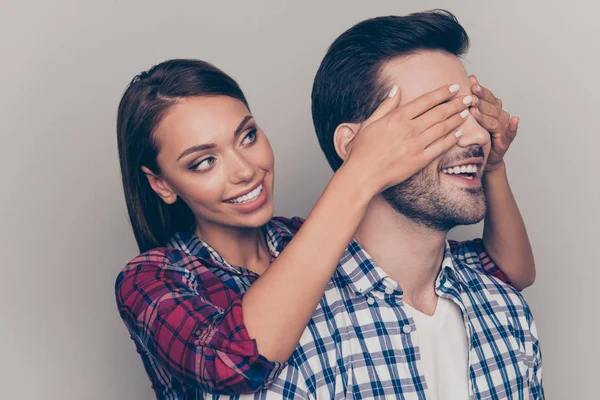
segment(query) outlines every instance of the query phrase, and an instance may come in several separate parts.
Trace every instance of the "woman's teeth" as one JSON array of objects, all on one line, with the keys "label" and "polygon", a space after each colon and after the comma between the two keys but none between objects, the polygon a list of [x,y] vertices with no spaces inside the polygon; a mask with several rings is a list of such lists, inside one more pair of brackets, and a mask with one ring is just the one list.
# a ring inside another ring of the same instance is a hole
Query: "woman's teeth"
[{"label": "woman's teeth", "polygon": [[475,165],[465,165],[461,166],[457,166],[452,168],[445,169],[441,169],[443,173],[453,175],[451,174],[472,173],[477,173],[478,169],[479,168]]},{"label": "woman's teeth", "polygon": [[247,194],[231,200],[229,200],[226,202],[237,204],[247,203],[256,200],[261,193],[263,188],[262,184],[255,189],[251,192]]}]

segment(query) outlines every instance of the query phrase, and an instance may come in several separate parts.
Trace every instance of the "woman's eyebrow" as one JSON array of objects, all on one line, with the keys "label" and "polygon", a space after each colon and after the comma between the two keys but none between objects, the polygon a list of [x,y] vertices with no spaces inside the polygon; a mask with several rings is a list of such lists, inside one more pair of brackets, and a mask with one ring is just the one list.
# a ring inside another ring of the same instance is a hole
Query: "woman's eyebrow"
[{"label": "woman's eyebrow", "polygon": [[243,130],[248,121],[254,117],[250,115],[246,115],[248,116],[245,116],[236,129],[234,133],[234,138],[238,136]]},{"label": "woman's eyebrow", "polygon": [[193,146],[183,151],[176,161],[178,161],[182,158],[190,154],[201,151],[212,149],[217,147],[217,145],[213,143],[208,143],[210,144],[205,144]]}]

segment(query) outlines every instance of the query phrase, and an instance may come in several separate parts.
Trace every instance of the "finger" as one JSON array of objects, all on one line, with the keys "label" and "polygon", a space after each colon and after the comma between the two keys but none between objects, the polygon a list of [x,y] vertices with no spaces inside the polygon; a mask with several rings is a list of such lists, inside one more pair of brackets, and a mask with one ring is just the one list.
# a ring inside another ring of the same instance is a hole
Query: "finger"
[{"label": "finger", "polygon": [[459,126],[463,124],[465,117],[459,114],[455,114],[450,118],[436,124],[425,131],[420,135],[419,139],[423,145],[424,148],[426,148],[439,139],[445,135],[451,132],[456,130]]},{"label": "finger", "polygon": [[469,95],[467,96],[460,96],[446,103],[436,106],[413,120],[416,124],[419,133],[423,132],[431,127],[456,115],[457,115],[463,119],[469,115],[469,111],[466,109],[473,103],[474,96]]},{"label": "finger", "polygon": [[454,146],[457,144],[463,132],[459,131],[452,131],[433,143],[424,150],[424,156],[426,160],[430,162],[447,152]]},{"label": "finger", "polygon": [[482,127],[491,133],[503,133],[502,127],[500,121],[496,118],[488,116],[480,112],[478,108],[473,107],[469,110],[473,116]]},{"label": "finger", "polygon": [[512,139],[511,140],[515,138],[517,134],[519,121],[520,121],[519,117],[512,117],[509,122],[507,130],[507,136]]},{"label": "finger", "polygon": [[387,98],[383,100],[377,108],[366,121],[363,122],[364,126],[366,126],[388,114],[391,111],[395,109],[399,106],[401,97],[399,88],[395,84],[390,91]]},{"label": "finger", "polygon": [[399,109],[402,115],[403,116],[410,119],[414,119],[432,108],[446,101],[455,96],[460,88],[459,84],[449,85],[443,86],[433,91],[427,93],[415,99],[403,106]]},{"label": "finger", "polygon": [[[477,107],[480,112],[490,117],[496,118],[502,122],[508,122],[508,116],[507,112],[505,117],[503,114],[503,110],[488,102],[480,99],[477,103]],[[504,117],[505,121],[501,121]]]},{"label": "finger", "polygon": [[504,155],[508,150],[512,141],[513,140],[509,138],[505,135],[502,135],[502,136],[496,139],[493,143],[493,147],[495,152],[501,155]]},{"label": "finger", "polygon": [[482,100],[486,101],[495,105],[500,108],[502,108],[502,104],[501,100],[496,97],[490,90],[479,84],[477,84],[472,87],[472,91]]},{"label": "finger", "polygon": [[470,74],[469,79],[471,83],[471,85],[475,85],[479,84],[478,80],[476,76],[477,75],[471,75]]}]

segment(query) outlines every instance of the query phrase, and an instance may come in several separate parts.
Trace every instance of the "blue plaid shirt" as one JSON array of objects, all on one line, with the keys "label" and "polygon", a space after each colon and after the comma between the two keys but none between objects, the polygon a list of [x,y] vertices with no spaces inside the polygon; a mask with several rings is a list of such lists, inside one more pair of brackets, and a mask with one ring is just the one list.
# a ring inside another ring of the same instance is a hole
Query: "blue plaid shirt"
[{"label": "blue plaid shirt", "polygon": [[[253,394],[235,395],[202,394],[205,399],[426,399],[430,398],[421,358],[415,323],[407,312],[402,291],[355,240],[347,248],[326,290],[293,355],[271,387]],[[530,309],[519,292],[487,273],[482,265],[476,242],[470,241],[451,245],[447,241],[445,256],[434,287],[437,295],[451,300],[461,309],[468,338],[469,393],[472,399],[543,399],[542,374],[542,361],[536,328]],[[279,218],[271,221],[266,228],[270,246],[277,254],[293,235],[290,220]],[[226,262],[210,247],[193,236],[177,237],[168,244],[193,255],[209,253],[214,260],[228,268]],[[239,289],[243,293],[250,283],[240,281]]]}]

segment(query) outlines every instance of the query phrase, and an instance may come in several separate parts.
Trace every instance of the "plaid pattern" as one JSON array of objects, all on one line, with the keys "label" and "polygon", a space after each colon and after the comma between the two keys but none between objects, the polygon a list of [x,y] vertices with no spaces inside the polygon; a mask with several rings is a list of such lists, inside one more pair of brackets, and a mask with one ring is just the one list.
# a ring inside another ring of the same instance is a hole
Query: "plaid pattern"
[{"label": "plaid pattern", "polygon": [[[137,293],[123,298],[138,300],[119,302],[122,315],[142,356],[149,375],[160,398],[322,399],[371,398],[428,399],[427,384],[423,375],[415,325],[403,308],[402,292],[355,241],[350,243],[293,355],[286,366],[270,362],[259,356],[243,325],[239,297],[257,276],[240,268],[228,265],[208,246],[192,236],[178,236],[169,245],[182,250],[169,255],[184,253],[189,264],[179,267],[191,271],[187,276],[211,271],[211,276],[220,281],[193,279],[195,290],[206,303],[220,295],[222,301],[213,306],[222,311],[207,318],[202,312],[152,324],[148,316],[165,307],[157,296]],[[438,295],[453,300],[462,310],[469,339],[469,374],[471,396],[477,399],[543,399],[541,359],[535,326],[528,307],[519,293],[483,271],[502,276],[484,252],[480,242],[448,243],[444,260],[435,288]],[[266,228],[273,257],[277,255],[299,227],[300,220],[274,219]],[[209,346],[207,341],[188,336],[182,328],[189,319],[197,320],[200,337],[222,336],[228,338]],[[136,259],[122,272],[133,281],[143,260]],[[151,262],[158,277],[157,269],[173,268],[172,261],[164,259]],[[240,393],[259,389],[250,395],[210,395],[202,391]],[[191,367],[180,362],[184,353],[194,360]],[[232,346],[238,336],[247,347],[241,350]],[[163,340],[172,347],[161,345],[160,331],[170,331]],[[134,311],[127,311],[131,303],[146,303]],[[123,291],[119,282],[128,278],[121,278],[117,283],[117,295]],[[169,300],[176,295],[166,293],[162,295]],[[193,264],[194,259],[202,259],[202,264]],[[183,315],[195,309],[184,309]]]},{"label": "plaid pattern", "polygon": [[[271,362],[259,354],[254,340],[250,338],[243,322],[241,296],[258,276],[250,271],[227,263],[209,246],[190,233],[176,234],[165,248],[154,249],[138,256],[125,267],[117,278],[115,286],[117,304],[121,317],[126,325],[141,357],[158,399],[201,399],[206,391],[218,393],[251,393],[270,385],[284,367],[282,363]],[[301,224],[301,219],[285,219],[285,223],[273,221],[264,227],[271,256],[276,258]]]}]

